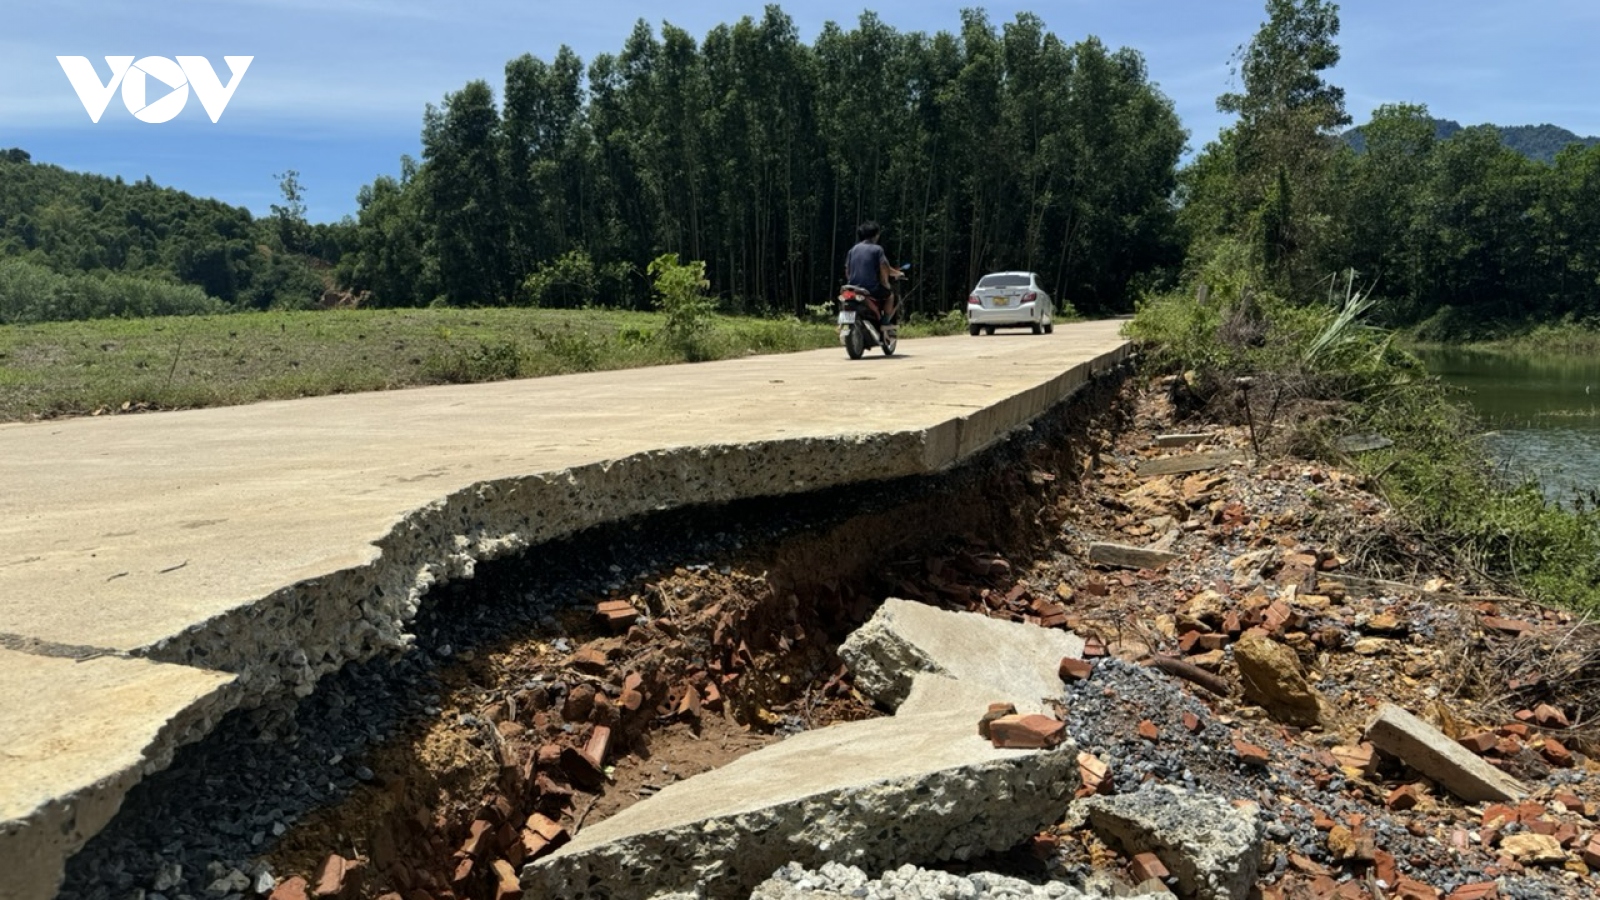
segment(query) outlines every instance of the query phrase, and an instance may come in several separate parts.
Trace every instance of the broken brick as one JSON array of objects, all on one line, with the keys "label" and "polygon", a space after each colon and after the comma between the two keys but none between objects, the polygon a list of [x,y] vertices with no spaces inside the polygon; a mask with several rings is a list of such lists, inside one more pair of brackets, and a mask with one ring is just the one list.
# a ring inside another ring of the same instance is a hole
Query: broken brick
[{"label": "broken brick", "polygon": [[1003,702],[990,704],[987,711],[980,719],[978,730],[980,737],[986,740],[991,738],[990,726],[996,720],[1008,716],[1016,715],[1017,711],[1014,704]]},{"label": "broken brick", "polygon": [[583,753],[571,747],[566,747],[561,750],[560,769],[570,783],[585,790],[595,790],[603,786],[605,780],[603,771]]},{"label": "broken brick", "polygon": [[1095,636],[1085,638],[1082,654],[1085,659],[1102,658],[1108,656],[1108,652],[1104,642]]},{"label": "broken brick", "polygon": [[1149,741],[1154,742],[1159,740],[1159,731],[1156,725],[1150,719],[1145,719],[1138,724],[1137,729],[1138,735],[1143,739]]},{"label": "broken brick", "polygon": [[702,701],[699,691],[692,685],[685,685],[684,691],[677,706],[676,715],[686,716],[696,719],[700,718]]},{"label": "broken brick", "polygon": [[1394,900],[1438,900],[1440,894],[1439,890],[1425,883],[1410,877],[1401,875],[1394,884]]},{"label": "broken brick", "polygon": [[1498,883],[1491,881],[1463,885],[1457,888],[1448,895],[1446,900],[1496,900],[1498,896]]},{"label": "broken brick", "polygon": [[330,854],[319,869],[313,894],[317,898],[353,898],[359,891],[364,862],[359,859],[347,859],[337,854]]},{"label": "broken brick", "polygon": [[523,896],[519,878],[515,869],[510,863],[503,859],[494,861],[493,869],[497,882],[495,900],[519,900]]},{"label": "broken brick", "polygon": [[1196,714],[1189,712],[1183,712],[1181,719],[1184,728],[1192,733],[1197,733],[1202,730],[1203,724]]},{"label": "broken brick", "polygon": [[1151,879],[1164,880],[1169,877],[1170,873],[1157,855],[1151,852],[1143,852],[1135,855],[1131,861],[1130,868],[1135,883],[1142,883]]},{"label": "broken brick", "polygon": [[574,654],[569,663],[572,667],[582,670],[597,673],[604,673],[609,667],[608,659],[604,653],[595,648],[586,646],[581,648]]},{"label": "broken brick", "polygon": [[1111,786],[1110,767],[1093,755],[1085,751],[1079,753],[1076,759],[1082,784],[1091,793],[1108,792]]},{"label": "broken brick", "polygon": [[990,738],[994,747],[1005,749],[1044,749],[1058,746],[1065,738],[1065,722],[1038,713],[1024,716],[1014,715],[1003,716],[990,723]]},{"label": "broken brick", "polygon": [[594,728],[583,750],[583,755],[593,763],[597,769],[603,769],[610,748],[611,736],[611,729],[603,724]]},{"label": "broken brick", "polygon": [[1247,765],[1260,766],[1266,766],[1270,761],[1271,757],[1269,751],[1262,747],[1239,739],[1233,739],[1232,744],[1235,753],[1240,761]]},{"label": "broken brick", "polygon": [[309,887],[305,878],[298,876],[294,876],[277,885],[270,895],[269,900],[310,900]]},{"label": "broken brick", "polygon": [[1403,785],[1390,792],[1385,799],[1385,805],[1392,810],[1403,811],[1414,809],[1421,800],[1416,785]]},{"label": "broken brick", "polygon": [[1460,744],[1472,752],[1481,756],[1494,749],[1499,739],[1493,732],[1484,731],[1471,734],[1457,740]]},{"label": "broken brick", "polygon": [[639,612],[630,602],[623,600],[611,600],[599,603],[596,608],[596,616],[601,619],[614,631],[621,631],[634,623],[639,617]]},{"label": "broken brick", "polygon": [[1537,724],[1546,728],[1570,728],[1570,722],[1567,716],[1558,708],[1546,703],[1541,703],[1534,710],[1534,719]]},{"label": "broken brick", "polygon": [[1584,846],[1581,852],[1582,859],[1586,864],[1592,868],[1600,868],[1600,834],[1591,838]]},{"label": "broken brick", "polygon": [[496,827],[490,820],[480,818],[475,820],[471,823],[469,836],[462,846],[460,851],[474,858],[481,859],[487,856],[494,841],[494,834]]},{"label": "broken brick", "polygon": [[1093,664],[1086,660],[1069,657],[1064,657],[1061,661],[1058,668],[1058,675],[1065,682],[1080,681],[1087,680],[1093,672]]},{"label": "broken brick", "polygon": [[1559,768],[1567,768],[1574,765],[1573,755],[1563,743],[1556,739],[1547,737],[1544,741],[1541,752],[1546,761]]}]

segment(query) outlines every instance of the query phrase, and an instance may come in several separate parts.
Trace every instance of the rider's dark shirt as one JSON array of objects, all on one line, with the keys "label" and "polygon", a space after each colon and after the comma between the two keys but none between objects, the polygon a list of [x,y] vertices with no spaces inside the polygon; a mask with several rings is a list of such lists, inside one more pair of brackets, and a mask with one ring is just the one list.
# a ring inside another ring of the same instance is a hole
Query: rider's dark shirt
[{"label": "rider's dark shirt", "polygon": [[885,253],[880,245],[863,240],[850,249],[847,256],[846,266],[848,283],[870,290],[883,287],[880,283],[880,265],[887,263]]}]

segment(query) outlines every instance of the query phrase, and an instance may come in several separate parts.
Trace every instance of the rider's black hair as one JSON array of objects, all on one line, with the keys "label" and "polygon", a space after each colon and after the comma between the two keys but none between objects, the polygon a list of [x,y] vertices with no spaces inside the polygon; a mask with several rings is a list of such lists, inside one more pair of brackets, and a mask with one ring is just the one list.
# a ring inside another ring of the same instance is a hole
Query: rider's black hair
[{"label": "rider's black hair", "polygon": [[869,220],[859,225],[857,229],[857,236],[858,240],[866,240],[876,238],[880,232],[880,226],[875,221]]}]

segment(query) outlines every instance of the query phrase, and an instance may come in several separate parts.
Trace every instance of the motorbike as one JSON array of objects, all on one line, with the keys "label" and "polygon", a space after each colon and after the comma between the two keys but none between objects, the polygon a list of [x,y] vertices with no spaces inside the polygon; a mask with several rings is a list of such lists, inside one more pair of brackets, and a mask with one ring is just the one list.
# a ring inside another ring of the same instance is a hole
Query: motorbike
[{"label": "motorbike", "polygon": [[[840,339],[850,359],[859,359],[871,348],[880,347],[885,356],[892,356],[896,351],[898,340],[898,319],[897,296],[893,294],[888,302],[893,312],[885,318],[879,303],[867,289],[847,283],[841,289],[838,299],[840,306],[837,321]],[[898,269],[902,273],[910,269],[907,263]]]}]

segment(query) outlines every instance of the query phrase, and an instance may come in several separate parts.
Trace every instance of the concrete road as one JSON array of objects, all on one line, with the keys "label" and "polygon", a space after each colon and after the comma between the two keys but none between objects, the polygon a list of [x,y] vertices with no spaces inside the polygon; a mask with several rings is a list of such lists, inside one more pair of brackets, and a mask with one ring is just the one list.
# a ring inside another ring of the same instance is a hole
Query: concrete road
[{"label": "concrete road", "polygon": [[[174,744],[201,735],[225,710],[279,690],[303,691],[345,662],[398,646],[419,598],[434,580],[470,574],[472,563],[611,520],[670,506],[796,492],[856,481],[937,471],[971,455],[1042,412],[1128,353],[1116,320],[1059,326],[1054,335],[1007,334],[903,341],[900,355],[849,361],[841,348],[712,363],[265,403],[239,407],[0,426],[0,673],[0,725],[0,872],[37,854],[40,898],[51,895],[61,860],[100,828],[141,773],[166,764]],[[68,665],[73,673],[94,672],[105,691],[41,672]],[[87,710],[108,716],[100,729],[62,728]]]}]

